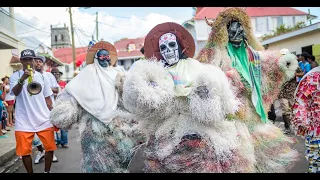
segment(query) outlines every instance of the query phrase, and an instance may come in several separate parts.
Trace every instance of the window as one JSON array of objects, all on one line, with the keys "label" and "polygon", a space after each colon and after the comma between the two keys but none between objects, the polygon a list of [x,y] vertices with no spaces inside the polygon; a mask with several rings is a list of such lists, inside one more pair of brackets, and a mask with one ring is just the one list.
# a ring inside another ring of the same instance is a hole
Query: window
[{"label": "window", "polygon": [[55,42],[57,42],[57,38],[58,39],[56,34],[55,37]]},{"label": "window", "polygon": [[274,28],[273,24],[274,26],[273,21],[272,17],[267,17],[267,29],[268,31],[272,31]]},{"label": "window", "polygon": [[136,49],[136,48],[135,44],[129,44],[128,47],[128,51],[131,51]]},{"label": "window", "polygon": [[281,27],[279,26],[283,25],[283,17],[281,16],[279,17],[277,17],[277,27]]},{"label": "window", "polygon": [[293,26],[297,25],[296,24],[295,16],[292,17],[293,21]]},{"label": "window", "polygon": [[69,65],[65,65],[65,71],[68,72],[69,72]]},{"label": "window", "polygon": [[64,37],[65,36],[61,35],[61,40],[64,41]]},{"label": "window", "polygon": [[265,17],[257,17],[256,20],[256,31],[258,32],[262,32],[263,30],[264,21],[263,21]]}]

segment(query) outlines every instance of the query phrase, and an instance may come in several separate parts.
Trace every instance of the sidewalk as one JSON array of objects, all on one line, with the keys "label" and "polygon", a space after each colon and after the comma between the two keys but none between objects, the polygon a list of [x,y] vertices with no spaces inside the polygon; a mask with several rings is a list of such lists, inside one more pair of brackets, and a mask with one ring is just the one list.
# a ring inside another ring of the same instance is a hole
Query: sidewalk
[{"label": "sidewalk", "polygon": [[12,127],[11,126],[11,131],[9,131],[5,134],[9,137],[7,138],[0,139],[0,167],[1,167],[7,163],[9,161],[13,159],[16,155],[15,148],[16,148],[16,144],[14,132],[14,128]]}]

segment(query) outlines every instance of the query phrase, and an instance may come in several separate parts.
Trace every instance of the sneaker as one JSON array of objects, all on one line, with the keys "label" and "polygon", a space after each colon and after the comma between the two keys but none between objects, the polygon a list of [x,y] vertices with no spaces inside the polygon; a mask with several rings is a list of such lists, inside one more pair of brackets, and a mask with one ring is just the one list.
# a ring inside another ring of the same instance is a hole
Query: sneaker
[{"label": "sneaker", "polygon": [[1,130],[4,135],[5,133],[6,135],[7,131],[3,129]]},{"label": "sneaker", "polygon": [[58,162],[58,160],[56,156],[55,155],[54,153],[53,156],[53,160],[51,161],[56,162]]},{"label": "sneaker", "polygon": [[36,156],[34,164],[35,163],[36,164],[40,163],[40,161],[44,158],[45,152],[44,151],[42,152],[38,151]]}]

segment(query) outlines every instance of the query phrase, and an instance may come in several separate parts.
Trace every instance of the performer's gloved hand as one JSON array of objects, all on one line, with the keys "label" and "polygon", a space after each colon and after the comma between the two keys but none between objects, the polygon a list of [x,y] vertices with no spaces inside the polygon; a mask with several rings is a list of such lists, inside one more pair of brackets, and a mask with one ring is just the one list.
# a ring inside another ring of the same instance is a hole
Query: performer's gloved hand
[{"label": "performer's gloved hand", "polygon": [[206,86],[200,86],[198,87],[197,88],[197,93],[200,97],[202,99],[208,98],[208,95],[209,91]]}]

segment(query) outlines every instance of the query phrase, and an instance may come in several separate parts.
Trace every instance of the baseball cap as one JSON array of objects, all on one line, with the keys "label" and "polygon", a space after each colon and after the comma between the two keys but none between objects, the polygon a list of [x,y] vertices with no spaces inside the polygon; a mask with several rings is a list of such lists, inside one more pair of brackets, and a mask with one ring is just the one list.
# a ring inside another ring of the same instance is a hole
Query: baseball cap
[{"label": "baseball cap", "polygon": [[57,72],[61,74],[62,75],[64,74],[57,68],[52,68],[51,73],[57,73]]},{"label": "baseball cap", "polygon": [[34,59],[38,59],[42,60],[43,63],[45,63],[46,59],[44,56],[38,56]]},{"label": "baseball cap", "polygon": [[27,58],[36,58],[35,52],[34,51],[30,49],[26,49],[26,50],[21,51],[21,54],[20,59]]}]

